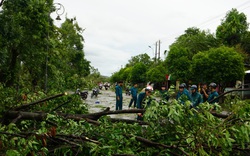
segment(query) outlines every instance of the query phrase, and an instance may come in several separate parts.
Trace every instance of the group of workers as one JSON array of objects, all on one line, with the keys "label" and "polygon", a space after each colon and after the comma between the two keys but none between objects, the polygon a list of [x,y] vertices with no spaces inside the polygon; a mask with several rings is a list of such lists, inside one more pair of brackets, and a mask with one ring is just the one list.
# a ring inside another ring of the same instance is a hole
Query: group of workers
[{"label": "group of workers", "polygon": [[[133,104],[134,109],[135,107],[139,108],[143,107],[141,105],[142,100],[147,96],[150,96],[150,94],[153,90],[154,89],[150,86],[147,87],[137,96],[138,91],[137,86],[138,88],[138,84],[136,83],[134,83],[132,87],[130,89],[131,95],[131,99],[129,103],[129,108],[131,108]],[[122,101],[123,99],[122,94],[122,90],[123,82],[121,81],[119,81],[116,86],[115,88],[116,98],[116,110],[122,110],[123,103]]]},{"label": "group of workers", "polygon": [[184,83],[183,82],[180,86],[179,84],[179,91],[178,91],[176,99],[181,103],[184,104],[188,99],[191,103],[191,107],[196,108],[199,104],[207,101],[208,102],[211,104],[218,102],[218,101],[217,97],[219,96],[218,92],[216,90],[217,86],[215,82],[214,84],[213,82],[209,84],[209,88],[208,88],[206,83],[203,84],[199,93],[197,85],[191,85],[190,89],[190,93],[186,88],[186,84]]},{"label": "group of workers", "polygon": [[[185,85],[187,84],[183,83],[179,85],[179,90],[177,94],[176,98],[180,103],[185,104],[185,101],[189,100],[191,102],[191,106],[190,107],[196,108],[199,104],[207,101],[211,104],[213,104],[218,101],[217,96],[218,98],[218,94],[216,90],[217,86],[215,83],[210,83],[208,88],[207,84],[203,84],[199,93],[197,85],[191,85],[190,90],[189,92]],[[128,108],[131,108],[133,103],[133,108],[144,109],[151,104],[152,98],[150,98],[150,96],[153,90],[153,87],[149,85],[141,92],[137,95],[138,91],[137,89],[138,85],[137,83],[134,83],[132,87],[130,88],[131,96],[131,100],[130,100]],[[122,94],[122,90],[123,82],[121,81],[116,85],[115,89],[116,97],[116,110],[122,110],[123,100]],[[162,99],[169,101],[169,96],[168,94],[165,86],[162,86],[160,92]],[[143,119],[143,115],[142,113],[138,113],[138,115],[137,120],[141,120]]]}]

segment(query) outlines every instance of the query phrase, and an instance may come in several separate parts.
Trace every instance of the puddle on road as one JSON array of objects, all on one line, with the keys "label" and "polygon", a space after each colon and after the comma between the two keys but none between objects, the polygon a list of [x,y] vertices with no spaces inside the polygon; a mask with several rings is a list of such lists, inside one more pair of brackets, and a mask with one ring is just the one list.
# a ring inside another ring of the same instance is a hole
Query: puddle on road
[{"label": "puddle on road", "polygon": [[[115,92],[111,90],[100,90],[100,94],[96,97],[91,98],[91,91],[89,91],[89,94],[86,100],[85,101],[88,105],[89,113],[94,113],[99,112],[104,110],[108,107],[110,107],[110,110],[115,110],[115,102],[116,104],[115,96]],[[136,114],[115,114],[113,115],[108,115],[113,118],[131,119],[136,119]],[[123,110],[126,109],[128,109],[128,106],[131,98],[130,96],[126,96],[124,92],[123,97]]]}]

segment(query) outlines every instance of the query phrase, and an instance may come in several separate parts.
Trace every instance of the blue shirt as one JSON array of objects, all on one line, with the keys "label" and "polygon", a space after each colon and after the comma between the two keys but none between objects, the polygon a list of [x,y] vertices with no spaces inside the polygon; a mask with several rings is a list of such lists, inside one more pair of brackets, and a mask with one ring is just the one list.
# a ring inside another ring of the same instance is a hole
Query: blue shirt
[{"label": "blue shirt", "polygon": [[137,88],[133,87],[130,88],[130,89],[132,97],[135,98],[137,97]]},{"label": "blue shirt", "polygon": [[211,93],[208,98],[207,101],[211,104],[213,104],[217,102],[218,104],[219,100],[220,99],[217,99],[212,102],[209,102],[212,100],[218,97],[220,95],[216,92],[218,91],[215,91],[211,92]]},{"label": "blue shirt", "polygon": [[192,99],[187,89],[184,88],[183,92],[180,92],[180,90],[177,94],[176,100],[177,99],[178,101],[179,99],[182,104],[184,104],[186,100],[188,100],[192,102]]},{"label": "blue shirt", "polygon": [[192,102],[192,106],[195,107],[199,105],[199,104],[203,102],[202,95],[198,92],[197,91],[191,94]]},{"label": "blue shirt", "polygon": [[[146,93],[144,92],[140,92],[142,93],[139,93],[137,100],[137,108],[140,109],[146,109],[144,108],[149,107],[152,100],[150,97],[146,97]],[[147,102],[146,104],[146,99],[148,99]]]},{"label": "blue shirt", "polygon": [[115,87],[115,90],[116,96],[122,97],[122,87],[118,85]]}]

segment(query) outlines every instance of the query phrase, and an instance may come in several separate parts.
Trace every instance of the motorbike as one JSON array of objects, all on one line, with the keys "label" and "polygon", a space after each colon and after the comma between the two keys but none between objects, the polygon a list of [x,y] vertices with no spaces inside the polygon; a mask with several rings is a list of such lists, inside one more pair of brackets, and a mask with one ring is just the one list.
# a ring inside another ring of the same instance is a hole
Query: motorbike
[{"label": "motorbike", "polygon": [[107,89],[108,91],[109,86],[108,85],[104,85],[106,91]]},{"label": "motorbike", "polygon": [[126,95],[130,96],[131,94],[131,92],[129,88],[126,88],[126,93],[125,91]]},{"label": "motorbike", "polygon": [[110,84],[108,83],[106,83],[104,84],[105,90],[108,90],[110,88]]},{"label": "motorbike", "polygon": [[99,85],[99,89],[102,90],[103,86],[103,84],[101,82]]},{"label": "motorbike", "polygon": [[95,97],[93,96],[97,97],[99,93],[99,89],[98,88],[94,88],[93,90],[92,88],[91,98]]},{"label": "motorbike", "polygon": [[76,91],[76,95],[77,93],[81,98],[82,99],[84,100],[87,99],[88,93],[88,91],[82,91],[79,89],[77,89]]}]

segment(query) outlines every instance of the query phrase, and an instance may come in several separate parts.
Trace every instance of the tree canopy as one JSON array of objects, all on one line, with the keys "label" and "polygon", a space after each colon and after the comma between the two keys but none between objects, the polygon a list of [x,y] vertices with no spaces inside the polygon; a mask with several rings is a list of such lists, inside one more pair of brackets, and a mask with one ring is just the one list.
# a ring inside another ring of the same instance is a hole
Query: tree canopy
[{"label": "tree canopy", "polygon": [[51,12],[55,11],[52,0],[48,1],[39,0],[39,1],[26,0],[22,1],[8,0],[3,3],[3,9],[0,13],[0,37],[1,41],[0,52],[1,56],[0,69],[0,82],[6,84],[6,86],[18,86],[18,88],[28,87],[31,89],[38,88],[46,90],[48,88],[68,88],[64,84],[68,84],[70,77],[76,74],[80,76],[87,76],[90,72],[90,62],[85,59],[83,48],[83,38],[81,34],[83,31],[77,23],[75,19],[70,19],[66,18],[63,24],[58,28],[53,24],[53,20],[50,16]]},{"label": "tree canopy", "polygon": [[194,76],[194,80],[197,82],[216,82],[221,85],[225,87],[228,82],[230,82],[238,80],[242,80],[242,79],[244,75],[244,67],[243,58],[240,54],[236,52],[234,48],[222,47],[218,47],[220,48],[212,48],[208,51],[201,52],[193,56],[192,65],[192,72]]},{"label": "tree canopy", "polygon": [[218,26],[216,32],[216,37],[225,45],[230,46],[234,46],[242,41],[242,39],[246,33],[247,33],[249,24],[247,22],[247,18],[245,14],[244,13],[240,13],[235,9],[233,9],[227,13],[226,17],[222,20],[221,25]]}]

